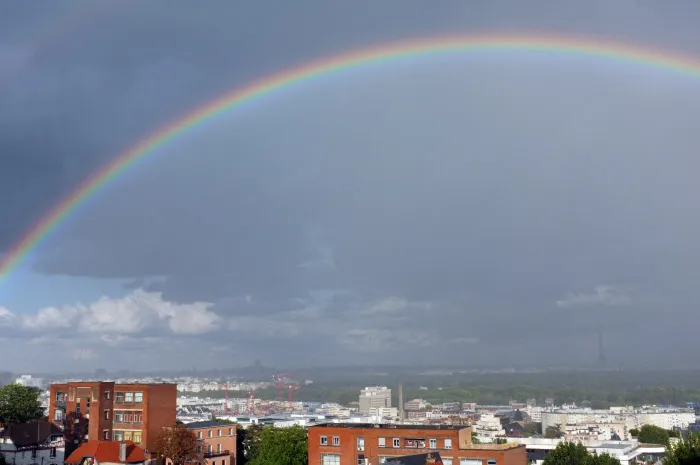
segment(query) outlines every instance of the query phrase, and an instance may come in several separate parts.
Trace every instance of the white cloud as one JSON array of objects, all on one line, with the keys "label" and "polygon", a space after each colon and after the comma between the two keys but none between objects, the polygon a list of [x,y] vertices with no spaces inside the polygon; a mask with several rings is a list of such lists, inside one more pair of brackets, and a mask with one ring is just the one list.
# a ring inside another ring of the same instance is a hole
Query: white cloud
[{"label": "white cloud", "polygon": [[124,335],[135,334],[161,327],[165,327],[174,334],[200,334],[217,330],[221,318],[211,310],[212,304],[204,302],[187,303],[183,304],[165,301],[160,293],[147,292],[139,289],[121,298],[103,297],[89,305],[78,304],[71,306],[42,308],[34,314],[18,316],[12,314],[9,310],[0,308],[0,323],[7,321],[23,329],[39,332],[49,330],[76,328],[79,333],[96,334],[109,337],[104,342],[116,345]]},{"label": "white cloud", "polygon": [[75,360],[83,361],[92,360],[97,358],[97,354],[94,350],[86,348],[80,348],[72,351],[70,356]]},{"label": "white cloud", "polygon": [[631,298],[628,292],[615,286],[601,285],[594,288],[593,292],[587,293],[570,293],[563,299],[556,302],[557,307],[562,308],[585,307],[601,306],[616,307],[627,306],[631,304]]},{"label": "white cloud", "polygon": [[6,308],[0,306],[0,327],[13,326],[15,321],[16,317],[13,313]]}]

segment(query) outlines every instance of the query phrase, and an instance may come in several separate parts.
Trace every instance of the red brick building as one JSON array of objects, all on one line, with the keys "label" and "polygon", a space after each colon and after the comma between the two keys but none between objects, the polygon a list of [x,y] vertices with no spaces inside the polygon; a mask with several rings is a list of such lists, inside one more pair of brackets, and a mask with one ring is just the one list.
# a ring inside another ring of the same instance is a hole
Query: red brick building
[{"label": "red brick building", "polygon": [[[204,421],[188,423],[187,428],[195,434],[200,443],[198,450],[203,460],[202,465],[236,465],[237,430],[235,424],[219,422],[215,421]],[[165,465],[172,465],[171,461],[167,460]]]},{"label": "red brick building", "polygon": [[329,424],[308,427],[308,447],[309,465],[380,465],[387,458],[438,451],[441,455],[444,465],[527,465],[525,446],[515,444],[472,444],[472,428],[460,426],[430,425],[356,424]]},{"label": "red brick building", "polygon": [[66,440],[66,453],[69,454],[69,447],[74,448],[85,440],[132,441],[148,451],[154,449],[155,441],[163,427],[175,425],[176,420],[177,384],[116,384],[112,382],[72,382],[65,384],[52,384],[50,390],[49,420],[63,429]]}]

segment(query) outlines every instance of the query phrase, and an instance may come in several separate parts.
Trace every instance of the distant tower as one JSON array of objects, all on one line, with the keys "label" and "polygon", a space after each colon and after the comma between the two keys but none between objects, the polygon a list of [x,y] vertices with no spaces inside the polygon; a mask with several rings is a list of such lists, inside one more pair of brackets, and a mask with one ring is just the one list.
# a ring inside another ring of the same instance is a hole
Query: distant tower
[{"label": "distant tower", "polygon": [[403,387],[402,383],[399,383],[398,390],[398,409],[399,421],[402,422],[404,421],[404,404],[403,391]]},{"label": "distant tower", "polygon": [[603,340],[603,332],[601,327],[598,332],[598,363],[599,367],[603,367],[607,366],[607,360],[604,349]]}]

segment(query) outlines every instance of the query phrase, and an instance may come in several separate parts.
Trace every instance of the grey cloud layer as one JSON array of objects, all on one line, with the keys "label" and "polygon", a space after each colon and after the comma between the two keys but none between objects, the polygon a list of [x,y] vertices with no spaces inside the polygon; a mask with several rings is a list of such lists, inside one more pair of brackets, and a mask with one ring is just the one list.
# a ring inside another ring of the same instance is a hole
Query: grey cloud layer
[{"label": "grey cloud layer", "polygon": [[[352,347],[384,351],[387,361],[406,350],[459,362],[461,345],[485,362],[511,360],[507,345],[527,343],[543,353],[566,332],[575,343],[562,356],[578,353],[601,323],[614,332],[634,322],[634,331],[648,331],[645,320],[665,312],[691,319],[697,254],[694,242],[700,229],[693,203],[700,113],[699,82],[669,73],[617,63],[505,55],[440,57],[356,70],[268,98],[175,141],[108,187],[40,251],[37,267],[41,273],[131,279],[138,296],[162,291],[164,306],[206,301],[214,320],[244,335],[232,344],[218,326],[206,337],[243,356],[255,357],[244,336],[271,342],[265,355],[276,361],[306,353],[315,341],[328,347],[323,361],[363,359]],[[476,30],[544,29],[644,35],[663,31],[649,7],[639,6],[618,24],[603,7],[593,7],[576,22],[555,11],[525,11],[514,4],[477,4],[468,12],[461,2],[439,11],[403,1],[404,14],[388,27],[385,19],[397,10],[383,6],[365,14],[343,6],[273,11],[260,5],[245,11],[222,4],[198,15],[182,4],[150,2],[141,9],[115,11],[110,23],[84,25],[85,35],[69,35],[49,53],[36,54],[19,81],[0,91],[0,195],[14,200],[1,206],[0,246],[15,241],[25,226],[109,157],[171,118],[235,85],[319,55],[393,38]],[[115,347],[134,346],[143,335],[125,328],[107,336]],[[0,52],[20,63],[24,47],[7,35],[5,47],[0,40]],[[615,341],[622,355],[639,347],[636,336]],[[87,361],[91,349],[77,347],[76,357]],[[204,344],[189,335],[182,344]],[[135,314],[127,324],[147,323]],[[634,289],[633,298],[613,292]]]}]

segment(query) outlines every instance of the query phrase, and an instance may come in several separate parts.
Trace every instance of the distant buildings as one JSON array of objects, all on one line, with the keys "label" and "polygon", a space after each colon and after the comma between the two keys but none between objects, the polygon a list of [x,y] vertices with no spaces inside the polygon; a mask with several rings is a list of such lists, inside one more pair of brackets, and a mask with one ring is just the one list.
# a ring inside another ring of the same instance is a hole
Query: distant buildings
[{"label": "distant buildings", "polygon": [[361,414],[369,414],[371,408],[386,408],[391,407],[391,389],[384,387],[374,386],[376,387],[365,387],[365,389],[361,390],[359,398],[359,410]]}]

